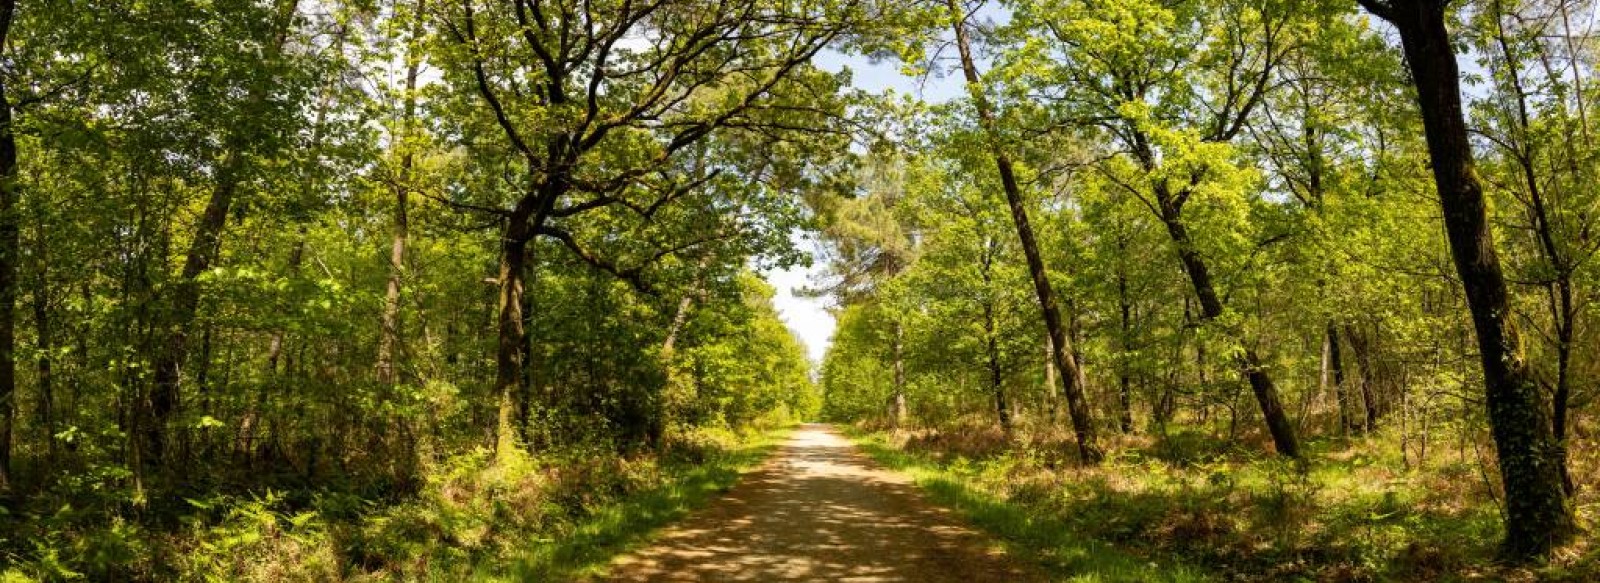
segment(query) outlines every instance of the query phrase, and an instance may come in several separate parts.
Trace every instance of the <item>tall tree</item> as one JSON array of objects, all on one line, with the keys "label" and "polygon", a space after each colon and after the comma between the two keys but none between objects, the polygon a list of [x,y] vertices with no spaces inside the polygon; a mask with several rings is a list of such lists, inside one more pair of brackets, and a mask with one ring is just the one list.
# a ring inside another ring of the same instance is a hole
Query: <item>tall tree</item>
[{"label": "tall tree", "polygon": [[[208,200],[194,227],[194,231],[177,280],[166,297],[159,338],[155,340],[152,384],[148,398],[148,409],[138,414],[147,417],[141,425],[142,460],[159,466],[166,461],[167,424],[179,404],[182,371],[189,358],[189,333],[199,310],[202,293],[200,278],[213,267],[220,255],[224,232],[238,196],[250,178],[252,157],[260,146],[262,135],[253,133],[262,127],[242,122],[227,129],[221,153],[214,160],[214,180]],[[248,77],[240,110],[270,110],[274,97],[271,92],[280,89],[283,51],[292,35],[299,0],[279,0],[273,7],[261,32],[267,51],[266,72]]]},{"label": "tall tree", "polygon": [[[1176,5],[1148,0],[1130,0],[1105,4],[1068,0],[1047,0],[1023,5],[1014,26],[1044,34],[1046,42],[1024,43],[1007,58],[1020,84],[1037,83],[1060,95],[1052,104],[1059,110],[1059,124],[1109,139],[1116,155],[1099,165],[1101,173],[1143,204],[1163,225],[1200,306],[1199,321],[1222,328],[1240,346],[1231,351],[1234,367],[1250,386],[1279,455],[1300,457],[1300,445],[1266,361],[1241,330],[1238,313],[1229,311],[1214,272],[1218,259],[1240,259],[1207,254],[1206,239],[1218,239],[1218,234],[1195,234],[1189,203],[1198,196],[1218,205],[1219,197],[1241,196],[1251,188],[1248,173],[1237,167],[1232,146],[1269,91],[1276,68],[1303,43],[1299,27],[1318,11],[1295,3],[1205,2]],[[1027,65],[1038,59],[1055,65],[1041,68]],[[1265,236],[1257,245],[1268,245],[1277,239]],[[1226,203],[1244,207],[1245,200]]]},{"label": "tall tree", "polygon": [[1458,65],[1446,19],[1450,0],[1358,0],[1365,9],[1396,27],[1416,89],[1437,190],[1454,261],[1470,310],[1485,382],[1485,398],[1506,498],[1506,554],[1521,559],[1544,556],[1572,536],[1575,528],[1562,479],[1561,446],[1552,429],[1549,411],[1524,353],[1510,307],[1509,291],[1494,244],[1483,189],[1474,169],[1474,157],[1463,112]]},{"label": "tall tree", "polygon": [[1509,239],[1532,251],[1508,254],[1510,277],[1543,289],[1544,318],[1532,317],[1534,346],[1554,353],[1553,358],[1531,357],[1531,361],[1553,368],[1552,431],[1565,452],[1574,386],[1582,386],[1581,355],[1575,346],[1592,292],[1586,291],[1585,265],[1593,258],[1597,243],[1589,234],[1598,219],[1586,209],[1594,204],[1593,144],[1588,130],[1582,72],[1576,63],[1586,58],[1574,48],[1567,1],[1553,5],[1496,0],[1479,12],[1467,31],[1491,76],[1490,94],[1475,105],[1478,133],[1495,146],[1488,159],[1490,191],[1508,194],[1524,220],[1509,222],[1526,236]]},{"label": "tall tree", "polygon": [[[10,487],[11,475],[12,440],[16,406],[16,301],[18,289],[18,264],[21,259],[17,176],[18,156],[14,114],[4,79],[0,79],[0,492]],[[15,0],[0,0],[0,48],[6,47],[17,9]]]},{"label": "tall tree", "polygon": [[475,93],[492,124],[502,135],[502,152],[520,172],[510,201],[475,206],[501,219],[496,380],[493,391],[500,403],[494,447],[503,456],[515,448],[511,428],[523,370],[525,273],[534,239],[554,240],[584,262],[646,290],[644,270],[657,261],[722,235],[715,233],[665,242],[633,237],[623,241],[646,251],[622,258],[604,255],[582,238],[587,219],[620,209],[644,225],[700,185],[677,183],[657,172],[695,144],[732,129],[791,131],[824,122],[837,80],[816,70],[808,62],[859,18],[857,2],[822,4],[745,0],[709,7],[660,0],[544,3],[527,0],[499,3],[465,0],[448,13],[442,24],[453,43],[442,57],[450,83]]},{"label": "tall tree", "polygon": [[1028,214],[1011,156],[1005,149],[997,115],[988,96],[977,66],[969,36],[969,17],[959,0],[947,0],[948,21],[953,33],[968,94],[976,109],[984,140],[993,158],[1038,298],[1047,332],[1056,354],[1055,358],[1081,458],[1086,464],[1097,464],[1104,455],[1098,443],[1097,432],[1081,381],[1085,377],[1080,369],[1076,351],[1068,334]]},{"label": "tall tree", "polygon": [[902,427],[908,416],[905,317],[883,298],[885,290],[916,262],[920,251],[916,234],[917,224],[905,205],[917,160],[886,144],[878,144],[860,160],[856,176],[858,195],[855,199],[822,204],[826,222],[822,233],[832,252],[830,280],[825,290],[844,305],[879,303],[877,314],[887,321],[892,389],[883,406],[892,427]]},{"label": "tall tree", "polygon": [[391,185],[394,195],[394,211],[389,260],[390,272],[386,285],[376,368],[377,380],[384,385],[397,382],[397,355],[403,352],[401,333],[401,295],[405,274],[405,251],[410,232],[408,208],[411,191],[415,189],[413,173],[416,160],[418,81],[421,67],[423,26],[427,9],[426,0],[417,0],[409,14],[409,29],[405,36],[403,59],[405,64],[400,117],[390,138],[399,155]]}]

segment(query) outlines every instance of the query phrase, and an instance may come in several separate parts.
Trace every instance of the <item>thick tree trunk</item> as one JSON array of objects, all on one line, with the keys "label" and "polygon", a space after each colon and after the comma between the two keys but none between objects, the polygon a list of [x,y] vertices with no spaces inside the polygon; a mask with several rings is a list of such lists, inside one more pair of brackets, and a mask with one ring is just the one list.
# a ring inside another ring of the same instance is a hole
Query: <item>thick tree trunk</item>
[{"label": "thick tree trunk", "polygon": [[[1299,443],[1283,407],[1276,387],[1253,348],[1246,347],[1235,356],[1235,366],[1249,383],[1278,453],[1288,457],[1300,458]],[[1200,320],[1208,322],[1213,321],[1224,313],[1224,308],[1204,260],[1194,246],[1181,219],[1171,194],[1158,192],[1158,198],[1162,203],[1161,217],[1177,249],[1181,263],[1192,284],[1201,308]]]},{"label": "thick tree trunk", "polygon": [[1081,382],[1084,376],[1077,362],[1033,231],[1011,159],[1002,148],[994,114],[984,93],[965,25],[966,16],[957,0],[947,0],[947,7],[968,91],[974,102],[1002,183],[1005,196],[1040,304],[1046,328],[1056,352],[1055,359],[1060,375],[1081,458],[1085,464],[1097,464],[1103,459],[1090,410]]},{"label": "thick tree trunk", "polygon": [[1379,411],[1373,386],[1375,377],[1374,362],[1368,345],[1364,336],[1353,327],[1347,324],[1344,336],[1348,339],[1359,370],[1357,382],[1362,399],[1364,416],[1362,428],[1363,432],[1370,432],[1375,429]]},{"label": "thick tree trunk", "polygon": [[522,307],[523,284],[528,240],[518,222],[513,221],[501,246],[502,256],[499,276],[498,327],[495,392],[499,401],[494,436],[496,458],[503,461],[509,458],[517,448],[514,420],[517,396],[521,386],[524,334]]},{"label": "thick tree trunk", "polygon": [[1493,242],[1484,195],[1473,168],[1473,156],[1462,109],[1458,66],[1445,20],[1445,3],[1440,0],[1395,0],[1389,3],[1361,0],[1364,6],[1395,25],[1414,81],[1451,250],[1471,311],[1486,387],[1486,401],[1506,499],[1506,536],[1503,547],[1508,556],[1519,558],[1546,557],[1555,546],[1568,540],[1575,531],[1561,472],[1561,447],[1535,377],[1523,357],[1522,347],[1512,318],[1508,289]]},{"label": "thick tree trunk", "polygon": [[[17,279],[20,250],[17,173],[18,155],[14,129],[14,120],[6,85],[0,79],[0,492],[10,488],[13,426],[15,414],[16,385],[15,372],[15,308],[18,283]],[[0,46],[5,46],[15,14],[15,0],[0,0]]]}]

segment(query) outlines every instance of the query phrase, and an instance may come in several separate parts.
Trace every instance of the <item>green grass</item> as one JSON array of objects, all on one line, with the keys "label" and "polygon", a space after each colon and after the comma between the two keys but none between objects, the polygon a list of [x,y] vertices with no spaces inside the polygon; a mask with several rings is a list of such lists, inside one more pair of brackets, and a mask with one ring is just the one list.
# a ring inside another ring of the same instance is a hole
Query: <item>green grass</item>
[{"label": "green grass", "polygon": [[670,482],[599,509],[564,536],[534,541],[507,565],[497,562],[477,564],[472,579],[486,581],[556,581],[577,580],[602,574],[611,558],[642,546],[661,528],[681,519],[731,488],[743,473],[767,458],[794,428],[790,427],[768,431],[691,469],[686,469]]},{"label": "green grass", "polygon": [[885,442],[882,434],[868,434],[851,431],[850,436],[869,455],[883,465],[910,474],[935,503],[957,510],[968,522],[1000,539],[1012,554],[1039,563],[1055,580],[1082,582],[1181,582],[1213,580],[1208,574],[1188,566],[1164,560],[1141,557],[1127,550],[1084,536],[1068,522],[1050,516],[1032,512],[1020,505],[1001,500],[969,482],[967,478],[932,459],[894,448]]}]

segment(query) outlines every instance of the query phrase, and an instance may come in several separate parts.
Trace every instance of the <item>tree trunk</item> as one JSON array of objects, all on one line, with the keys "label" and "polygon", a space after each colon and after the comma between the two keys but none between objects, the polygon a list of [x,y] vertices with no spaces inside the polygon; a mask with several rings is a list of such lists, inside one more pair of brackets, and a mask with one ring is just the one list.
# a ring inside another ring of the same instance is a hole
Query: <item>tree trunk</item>
[{"label": "tree trunk", "polygon": [[1054,358],[1055,352],[1053,345],[1047,334],[1044,345],[1045,355],[1044,389],[1048,403],[1049,422],[1053,426],[1058,416],[1059,410],[1059,402],[1057,390],[1057,371]]},{"label": "tree trunk", "polygon": [[1375,0],[1360,0],[1365,7],[1396,26],[1416,88],[1435,179],[1451,250],[1471,311],[1486,387],[1486,402],[1506,499],[1506,536],[1503,547],[1508,556],[1520,559],[1547,556],[1554,547],[1571,538],[1575,528],[1562,479],[1560,442],[1556,437],[1538,384],[1526,362],[1511,313],[1508,288],[1494,246],[1483,191],[1473,168],[1473,156],[1461,104],[1458,66],[1445,21],[1445,4],[1440,0],[1396,0],[1382,5]]},{"label": "tree trunk", "polygon": [[[20,245],[18,218],[18,194],[17,175],[18,157],[13,114],[4,80],[0,78],[0,492],[9,489],[11,480],[12,440],[16,393],[15,364],[15,308],[18,284],[17,279]],[[16,7],[15,0],[0,0],[0,46],[5,46],[15,14]]]},{"label": "tree trunk", "polygon": [[[1133,429],[1133,420],[1130,358],[1132,350],[1131,343],[1131,322],[1132,304],[1128,293],[1126,265],[1119,260],[1116,274],[1119,305],[1119,347],[1122,353],[1118,359],[1119,393],[1120,409],[1119,416],[1120,428],[1123,433],[1131,433]],[[1126,249],[1125,242],[1120,240],[1118,246],[1125,257]]]},{"label": "tree trunk", "polygon": [[889,405],[891,427],[897,429],[901,428],[907,418],[907,404],[905,392],[906,378],[903,350],[903,338],[904,334],[903,325],[897,322],[894,326],[894,336],[892,344],[893,391]]},{"label": "tree trunk", "polygon": [[1309,415],[1310,404],[1323,398],[1329,392],[1330,370],[1330,347],[1325,330],[1319,335],[1321,339],[1319,346],[1319,362],[1317,391],[1308,394],[1303,400],[1301,416],[1301,425],[1297,428],[1303,430],[1305,420]]},{"label": "tree trunk", "polygon": [[513,221],[502,244],[502,253],[499,277],[498,328],[495,392],[499,401],[494,436],[494,449],[498,461],[508,460],[517,447],[514,420],[517,396],[521,385],[524,335],[522,307],[523,285],[528,239],[521,222]]},{"label": "tree trunk", "polygon": [[983,90],[965,25],[966,16],[957,0],[947,0],[947,7],[968,91],[973,100],[1000,177],[1005,195],[1042,311],[1045,324],[1056,352],[1055,357],[1074,430],[1081,459],[1086,464],[1097,464],[1103,459],[1090,410],[1080,382],[1084,376],[1079,368],[1047,274],[1039,247],[1033,232],[1011,159],[1002,148],[996,119]]},{"label": "tree trunk", "polygon": [[[1163,187],[1159,187],[1157,196],[1162,206],[1161,217],[1177,249],[1181,263],[1192,284],[1201,308],[1200,320],[1206,322],[1213,321],[1224,313],[1224,308],[1210,275],[1208,267],[1194,246],[1181,220],[1174,196]],[[1265,420],[1276,450],[1281,455],[1294,458],[1300,458],[1299,444],[1291,424],[1284,410],[1276,387],[1253,348],[1246,347],[1235,356],[1235,366],[1248,381]],[[1244,343],[1243,338],[1235,339]]]},{"label": "tree trunk", "polygon": [[376,369],[377,381],[384,385],[394,385],[398,380],[396,369],[397,352],[401,352],[401,305],[400,298],[404,274],[404,258],[409,235],[408,200],[414,165],[414,146],[407,142],[412,139],[416,120],[417,88],[420,67],[419,38],[421,34],[426,0],[417,0],[406,56],[407,63],[403,111],[396,147],[402,151],[393,188],[396,206],[394,213],[388,277]]},{"label": "tree trunk", "polygon": [[1375,375],[1373,359],[1366,338],[1352,326],[1346,325],[1344,334],[1351,346],[1358,369],[1358,387],[1362,398],[1364,415],[1362,429],[1365,433],[1374,431],[1379,412],[1373,387]]},{"label": "tree trunk", "polygon": [[[697,262],[693,283],[680,300],[664,341],[661,353],[664,360],[669,360],[673,355],[677,338],[687,323],[695,300],[706,295],[706,279],[714,254],[706,253]],[[697,174],[696,178],[702,178]]]},{"label": "tree trunk", "polygon": [[[407,185],[395,187],[396,206],[390,255],[390,274],[387,281],[376,370],[378,383],[391,386],[397,382],[396,366],[395,362],[400,340],[400,299],[405,249],[408,236],[407,201]],[[408,175],[412,156],[408,153],[402,156],[402,176]]]},{"label": "tree trunk", "polygon": [[1337,406],[1339,427],[1341,434],[1348,435],[1353,427],[1349,413],[1350,409],[1348,396],[1345,386],[1341,347],[1337,326],[1333,320],[1328,320],[1325,329],[1326,342],[1328,346],[1328,357],[1333,379],[1332,380]]},{"label": "tree trunk", "polygon": [[678,335],[687,322],[693,304],[695,292],[691,291],[687,293],[681,298],[675,311],[674,316],[662,345],[661,355],[664,362],[670,361],[675,352],[675,346]]}]

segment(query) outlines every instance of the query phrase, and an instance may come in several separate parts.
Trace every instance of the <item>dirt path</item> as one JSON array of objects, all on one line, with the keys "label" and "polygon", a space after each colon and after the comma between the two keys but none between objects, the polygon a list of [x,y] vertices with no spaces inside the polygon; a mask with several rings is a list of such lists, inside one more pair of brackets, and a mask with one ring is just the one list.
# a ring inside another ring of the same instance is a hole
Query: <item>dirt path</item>
[{"label": "dirt path", "polygon": [[958,523],[953,514],[924,500],[907,476],[882,469],[826,425],[807,425],[798,430],[773,459],[708,508],[665,530],[652,546],[613,561],[607,581],[798,581],[929,582],[1044,581],[1044,576],[1006,556],[993,541]]}]

